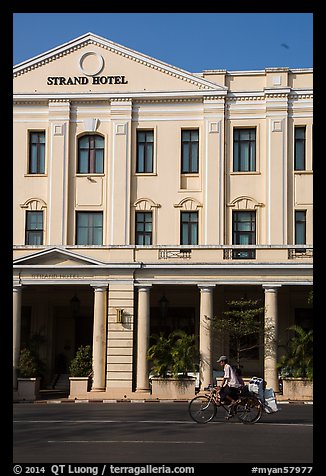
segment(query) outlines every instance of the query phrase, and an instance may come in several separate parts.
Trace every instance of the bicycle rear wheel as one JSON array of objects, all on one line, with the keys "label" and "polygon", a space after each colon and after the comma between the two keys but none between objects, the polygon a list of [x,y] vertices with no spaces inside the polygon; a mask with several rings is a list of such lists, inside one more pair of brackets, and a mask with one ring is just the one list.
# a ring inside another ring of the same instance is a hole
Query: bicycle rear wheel
[{"label": "bicycle rear wheel", "polygon": [[235,412],[238,418],[242,423],[247,424],[252,424],[258,422],[261,418],[263,411],[263,407],[260,401],[254,396],[245,397],[241,398],[240,402],[236,405]]},{"label": "bicycle rear wheel", "polygon": [[189,413],[191,417],[195,422],[200,423],[206,423],[212,420],[216,414],[217,409],[215,403],[207,396],[197,396],[191,400],[188,407]]}]

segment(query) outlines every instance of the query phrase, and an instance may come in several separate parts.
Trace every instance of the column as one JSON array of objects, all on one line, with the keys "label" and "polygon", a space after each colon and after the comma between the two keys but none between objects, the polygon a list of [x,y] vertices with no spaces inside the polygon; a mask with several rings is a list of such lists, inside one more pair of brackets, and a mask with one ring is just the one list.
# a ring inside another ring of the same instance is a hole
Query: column
[{"label": "column", "polygon": [[200,290],[200,334],[199,338],[200,364],[200,374],[201,388],[213,383],[212,381],[213,375],[212,352],[212,331],[213,305],[213,292],[215,285],[208,286],[198,286]]},{"label": "column", "polygon": [[266,382],[266,387],[268,388],[272,387],[275,392],[278,392],[279,387],[278,382],[277,367],[276,369],[277,359],[278,337],[278,321],[277,298],[278,289],[281,285],[262,285],[265,293],[265,310],[264,333],[264,379]]},{"label": "column", "polygon": [[19,360],[20,352],[21,330],[21,298],[22,286],[14,286],[13,289],[13,388],[17,388],[17,368]]},{"label": "column", "polygon": [[106,386],[105,381],[106,348],[106,331],[107,309],[107,286],[102,285],[94,287],[94,311],[93,334],[93,380],[92,391],[104,391]]},{"label": "column", "polygon": [[150,286],[148,286],[139,288],[138,293],[138,310],[137,333],[137,369],[136,392],[146,392],[149,390],[148,367],[147,352],[149,344],[150,316]]}]

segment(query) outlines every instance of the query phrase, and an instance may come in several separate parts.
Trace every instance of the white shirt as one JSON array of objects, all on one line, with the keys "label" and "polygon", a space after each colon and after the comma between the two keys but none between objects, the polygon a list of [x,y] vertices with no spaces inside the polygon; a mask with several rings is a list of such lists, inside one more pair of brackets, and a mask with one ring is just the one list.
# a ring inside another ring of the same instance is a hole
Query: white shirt
[{"label": "white shirt", "polygon": [[224,378],[227,379],[227,384],[231,387],[239,388],[241,385],[238,380],[235,372],[232,367],[228,364],[226,363],[224,366]]}]

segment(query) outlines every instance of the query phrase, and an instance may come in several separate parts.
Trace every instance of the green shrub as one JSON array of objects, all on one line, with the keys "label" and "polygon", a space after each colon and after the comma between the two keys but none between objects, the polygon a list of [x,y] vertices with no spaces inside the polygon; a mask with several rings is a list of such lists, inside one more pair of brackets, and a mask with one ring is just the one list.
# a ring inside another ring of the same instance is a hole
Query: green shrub
[{"label": "green shrub", "polygon": [[22,348],[20,354],[17,370],[17,376],[21,378],[30,378],[41,377],[44,369],[44,365],[35,352],[27,348]]},{"label": "green shrub", "polygon": [[70,376],[75,377],[89,377],[92,373],[92,352],[90,344],[85,346],[80,346],[70,364],[69,369]]}]

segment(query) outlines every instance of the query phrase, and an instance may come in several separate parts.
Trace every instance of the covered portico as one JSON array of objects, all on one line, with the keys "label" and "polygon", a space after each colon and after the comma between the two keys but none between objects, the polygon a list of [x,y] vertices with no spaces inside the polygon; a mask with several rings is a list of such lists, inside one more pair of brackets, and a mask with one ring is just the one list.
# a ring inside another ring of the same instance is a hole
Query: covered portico
[{"label": "covered portico", "polygon": [[144,262],[108,263],[83,256],[69,250],[50,249],[16,260],[13,293],[13,353],[14,389],[16,385],[16,371],[20,350],[27,334],[40,333],[44,338],[44,345],[40,347],[40,356],[47,364],[47,373],[44,384],[50,385],[55,373],[59,371],[58,366],[63,365],[65,372],[79,345],[89,343],[93,348],[93,377],[90,398],[101,393],[107,397],[149,393],[149,364],[146,355],[151,333],[166,329],[184,328],[187,332],[196,334],[201,357],[200,368],[201,385],[205,386],[212,382],[213,370],[216,370],[216,356],[222,353],[229,354],[229,342],[218,337],[212,325],[212,320],[218,321],[229,299],[247,296],[260,298],[265,306],[264,327],[268,329],[256,360],[247,361],[245,366],[248,373],[263,376],[270,388],[278,389],[278,380],[276,366],[281,346],[285,344],[285,331],[295,320],[296,309],[308,308],[307,297],[312,284],[305,270],[301,278],[295,274],[301,269],[297,265],[281,268],[269,265],[259,267],[259,278],[254,264],[249,268],[239,264],[236,269],[219,265],[206,266],[169,263],[148,265]]}]

